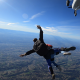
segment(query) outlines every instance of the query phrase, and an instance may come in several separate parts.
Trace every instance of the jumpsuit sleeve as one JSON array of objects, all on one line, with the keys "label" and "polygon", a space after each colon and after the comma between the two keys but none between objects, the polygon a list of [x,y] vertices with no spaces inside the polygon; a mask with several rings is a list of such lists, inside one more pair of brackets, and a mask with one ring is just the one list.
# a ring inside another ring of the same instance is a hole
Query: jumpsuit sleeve
[{"label": "jumpsuit sleeve", "polygon": [[44,42],[43,39],[43,32],[41,28],[40,30],[40,36],[39,40],[42,42]]},{"label": "jumpsuit sleeve", "polygon": [[28,55],[35,52],[33,48],[32,50],[26,52],[26,55]]}]

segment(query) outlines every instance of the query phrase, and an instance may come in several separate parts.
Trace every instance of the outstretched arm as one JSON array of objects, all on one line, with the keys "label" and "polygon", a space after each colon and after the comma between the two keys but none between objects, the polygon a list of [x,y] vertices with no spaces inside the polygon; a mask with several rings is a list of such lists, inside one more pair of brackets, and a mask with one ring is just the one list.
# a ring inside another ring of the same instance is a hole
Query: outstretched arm
[{"label": "outstretched arm", "polygon": [[36,51],[33,50],[33,49],[29,51],[24,54],[21,54],[20,57],[22,57],[30,54]]},{"label": "outstretched arm", "polygon": [[44,42],[43,39],[43,33],[42,29],[40,25],[37,25],[37,28],[40,29],[40,36],[39,40],[42,42]]}]

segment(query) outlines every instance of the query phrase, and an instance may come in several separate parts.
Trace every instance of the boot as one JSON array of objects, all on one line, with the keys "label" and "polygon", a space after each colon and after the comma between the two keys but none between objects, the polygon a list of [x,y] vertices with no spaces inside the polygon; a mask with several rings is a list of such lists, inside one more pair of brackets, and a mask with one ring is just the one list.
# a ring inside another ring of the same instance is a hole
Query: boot
[{"label": "boot", "polygon": [[52,80],[56,79],[55,78],[55,74],[52,74]]},{"label": "boot", "polygon": [[75,50],[77,48],[73,46],[69,48],[63,48],[62,46],[61,51],[66,51],[66,52],[71,50]]},{"label": "boot", "polygon": [[49,67],[50,72],[52,76],[52,80],[56,79],[55,78],[55,77],[52,67]]}]

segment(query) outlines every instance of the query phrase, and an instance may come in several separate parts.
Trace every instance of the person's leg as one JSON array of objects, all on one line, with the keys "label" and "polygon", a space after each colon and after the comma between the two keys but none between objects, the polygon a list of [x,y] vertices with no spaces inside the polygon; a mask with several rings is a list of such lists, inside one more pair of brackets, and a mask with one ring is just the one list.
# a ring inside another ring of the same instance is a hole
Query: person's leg
[{"label": "person's leg", "polygon": [[51,61],[50,59],[46,59],[46,60],[48,64],[48,68],[52,76],[52,79],[55,79],[55,76],[52,68]]},{"label": "person's leg", "polygon": [[48,68],[51,74],[53,74],[53,68],[52,70],[51,60],[50,59],[46,59],[48,66]]},{"label": "person's leg", "polygon": [[61,72],[61,67],[54,62],[54,56],[59,54],[60,52],[61,54],[61,49],[59,48],[54,48],[54,54],[51,54],[51,63],[53,63],[55,67],[56,66]]},{"label": "person's leg", "polygon": [[53,61],[55,55],[59,55],[57,54],[61,53],[61,49],[57,48],[55,48],[50,51],[51,53],[51,60]]},{"label": "person's leg", "polygon": [[63,47],[62,46],[61,51],[66,51],[66,52],[71,50],[75,50],[77,48],[73,46],[69,48],[65,48]]},{"label": "person's leg", "polygon": [[54,49],[54,54],[51,54],[51,63],[52,63],[57,67],[58,66],[54,61],[54,56],[60,53],[62,51],[58,48],[54,48],[53,51]]},{"label": "person's leg", "polygon": [[53,63],[59,70],[60,72],[62,70],[60,66],[61,65],[58,65],[53,61],[50,62]]},{"label": "person's leg", "polygon": [[53,71],[51,63],[51,56],[52,55],[48,54],[44,56],[42,56],[46,59],[48,66],[48,68],[51,74],[53,74]]},{"label": "person's leg", "polygon": [[60,53],[61,53],[61,49],[59,48],[54,48],[54,54],[57,55]]},{"label": "person's leg", "polygon": [[55,79],[55,76],[52,68],[51,61],[51,54],[49,52],[47,55],[43,56],[46,60],[48,65],[48,68],[52,76],[52,79]]},{"label": "person's leg", "polygon": [[54,64],[54,66],[58,67],[58,65],[53,61],[50,62]]}]

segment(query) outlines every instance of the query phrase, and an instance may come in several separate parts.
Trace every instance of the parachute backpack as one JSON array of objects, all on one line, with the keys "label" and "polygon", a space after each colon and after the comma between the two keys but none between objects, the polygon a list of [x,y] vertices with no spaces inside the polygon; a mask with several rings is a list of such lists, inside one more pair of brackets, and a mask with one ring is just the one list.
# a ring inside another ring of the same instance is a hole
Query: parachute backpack
[{"label": "parachute backpack", "polygon": [[53,46],[49,44],[46,44],[48,50],[52,49]]},{"label": "parachute backpack", "polygon": [[50,54],[54,54],[54,49],[52,49],[53,46],[49,44],[46,44],[47,48],[48,49]]}]

